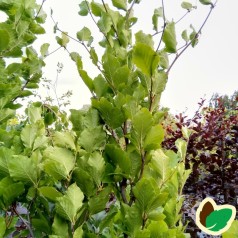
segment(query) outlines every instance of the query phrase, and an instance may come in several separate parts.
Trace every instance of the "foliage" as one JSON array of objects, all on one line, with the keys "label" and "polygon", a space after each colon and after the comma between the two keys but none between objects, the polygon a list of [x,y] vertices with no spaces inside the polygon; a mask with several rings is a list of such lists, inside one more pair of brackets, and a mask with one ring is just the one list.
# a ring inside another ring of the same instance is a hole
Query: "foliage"
[{"label": "foliage", "polygon": [[[41,6],[36,5],[34,0],[14,0],[10,1],[0,1],[0,7],[8,16],[8,20],[0,25],[1,34],[0,49],[1,90],[0,173],[0,197],[1,219],[0,234],[5,237],[12,233],[20,237],[48,237],[52,238],[75,237],[188,237],[184,232],[185,227],[182,223],[180,210],[183,202],[182,190],[191,170],[185,168],[186,141],[182,139],[175,140],[176,152],[164,149],[161,145],[164,138],[164,132],[161,124],[165,113],[159,109],[159,101],[166,84],[169,71],[175,62],[188,46],[194,46],[205,22],[197,32],[192,32],[184,47],[178,49],[174,22],[166,20],[163,5],[161,10],[157,9],[152,17],[155,35],[158,35],[158,18],[163,19],[162,33],[156,51],[152,36],[141,31],[135,34],[135,43],[132,43],[132,28],[138,19],[132,15],[133,6],[141,1],[112,0],[112,7],[104,3],[81,1],[79,15],[90,16],[96,24],[103,38],[98,44],[104,48],[104,54],[100,58],[93,46],[93,37],[89,28],[84,27],[76,35],[77,39],[70,36],[56,25],[53,30],[61,32],[61,36],[56,36],[56,40],[60,47],[66,49],[71,38],[79,42],[88,52],[93,64],[99,71],[99,75],[93,79],[83,67],[81,56],[76,52],[69,52],[71,59],[75,62],[80,76],[92,94],[92,102],[90,108],[79,110],[72,109],[69,118],[56,106],[38,102],[33,103],[26,109],[26,119],[17,121],[13,116],[15,111],[20,105],[15,103],[16,99],[30,95],[32,88],[37,88],[41,75],[41,68],[44,64],[43,60],[47,55],[48,43],[41,46],[41,58],[31,46],[37,34],[43,34],[44,30],[41,26],[46,17],[42,10],[43,1]],[[23,63],[6,64],[6,57],[19,57]],[[187,11],[191,11],[192,7],[187,3],[181,6]],[[169,64],[170,53],[175,56]],[[211,4],[208,17],[215,5]]]},{"label": "foliage", "polygon": [[[197,111],[192,119],[188,119],[182,114],[176,116],[173,122],[165,124],[166,132],[166,138],[163,143],[163,147],[172,149],[176,152],[177,150],[174,146],[174,142],[180,138],[187,138],[185,127],[189,128],[193,132],[188,141],[186,160],[186,168],[192,167],[192,172],[185,186],[184,193],[192,195],[196,197],[195,201],[210,195],[215,198],[218,203],[233,204],[237,209],[237,202],[235,198],[237,195],[237,190],[236,185],[238,177],[237,176],[237,165],[238,145],[237,141],[238,135],[238,118],[237,107],[234,111],[231,107],[226,108],[225,106],[230,104],[224,103],[223,97],[219,97],[215,103],[212,97],[214,103],[215,107],[203,107],[204,101],[203,99],[199,104],[199,110]],[[234,105],[238,102],[234,100],[232,103]]]}]

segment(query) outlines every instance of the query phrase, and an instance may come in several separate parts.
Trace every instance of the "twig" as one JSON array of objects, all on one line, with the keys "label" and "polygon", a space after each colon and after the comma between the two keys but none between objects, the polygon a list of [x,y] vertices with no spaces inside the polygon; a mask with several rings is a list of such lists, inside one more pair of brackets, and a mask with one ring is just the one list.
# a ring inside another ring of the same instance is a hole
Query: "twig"
[{"label": "twig", "polygon": [[101,0],[103,4],[105,10],[108,14],[110,17],[112,21],[112,27],[117,37],[118,42],[120,46],[122,45],[120,41],[119,36],[114,23],[113,19],[109,13],[105,3],[104,0]]},{"label": "twig", "polygon": [[56,52],[63,47],[61,46],[59,47],[53,51],[51,52],[46,55],[45,54],[45,58]]},{"label": "twig", "polygon": [[164,1],[162,0],[162,4],[163,18],[163,23],[164,21],[162,35],[161,36],[160,41],[157,47],[156,52],[158,51],[162,41],[164,34],[166,26],[165,12],[164,5]]},{"label": "twig", "polygon": [[85,0],[86,6],[87,4],[88,11],[93,21],[96,25],[99,30],[104,36],[108,43],[110,47],[112,47],[108,38],[106,34],[102,32],[98,26],[98,25],[92,14],[92,13],[87,1]]},{"label": "twig", "polygon": [[32,238],[34,238],[34,234],[31,228],[29,221],[26,221],[18,212],[15,207],[14,205],[12,208],[14,212],[20,219],[22,221],[29,231]]},{"label": "twig", "polygon": [[43,6],[43,4],[44,4],[46,0],[42,0],[41,6],[40,7],[34,19],[36,19],[38,16]]},{"label": "twig", "polygon": [[192,43],[194,40],[198,38],[201,33],[202,30],[210,16],[213,10],[216,5],[217,1],[213,4],[211,4],[210,10],[208,14],[200,28],[193,38],[193,40],[192,38],[188,44],[186,44],[186,45],[182,51],[178,54],[177,54],[175,58],[171,64],[167,71],[167,73],[168,75],[170,71],[173,66],[177,60],[184,52]]}]

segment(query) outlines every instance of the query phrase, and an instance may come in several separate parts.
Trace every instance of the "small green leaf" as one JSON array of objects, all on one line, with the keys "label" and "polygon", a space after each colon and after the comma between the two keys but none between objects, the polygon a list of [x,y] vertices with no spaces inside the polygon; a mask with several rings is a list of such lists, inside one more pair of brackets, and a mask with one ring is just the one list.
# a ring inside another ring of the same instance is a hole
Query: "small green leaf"
[{"label": "small green leaf", "polygon": [[127,8],[127,1],[125,0],[112,0],[112,2],[113,6],[114,6],[119,9],[125,10],[126,12]]},{"label": "small green leaf", "polygon": [[84,27],[78,32],[77,33],[77,38],[81,41],[89,41],[91,37],[91,31],[88,29],[90,28]]},{"label": "small green leaf", "polygon": [[157,125],[152,127],[151,128],[147,135],[146,136],[144,146],[145,150],[148,150],[157,149],[161,147],[161,144],[164,138],[164,131],[162,126],[161,125]]},{"label": "small green leaf", "polygon": [[157,33],[158,29],[158,19],[159,17],[163,17],[163,9],[161,6],[160,8],[156,8],[154,11],[154,13],[152,17],[153,28]]},{"label": "small green leaf", "polygon": [[54,202],[56,202],[58,197],[64,196],[62,194],[53,187],[49,187],[45,186],[46,187],[41,187],[38,189],[40,193],[41,194],[45,197],[49,199]]},{"label": "small green leaf", "polygon": [[175,23],[173,22],[169,23],[168,23],[165,28],[164,32],[163,37],[162,39],[165,44],[165,50],[169,53],[176,53],[177,49],[176,50],[177,43],[176,38],[175,27]]},{"label": "small green leaf", "polygon": [[139,42],[144,44],[147,45],[149,45],[152,49],[154,45],[154,42],[152,36],[150,34],[146,34],[141,31],[140,31],[135,34],[136,42],[136,43],[140,43]]},{"label": "small green leaf", "polygon": [[88,9],[89,3],[87,1],[83,1],[79,4],[80,10],[78,13],[80,16],[87,16],[88,14]]},{"label": "small green leaf", "polygon": [[82,59],[80,55],[76,52],[72,52],[71,54],[70,52],[70,56],[71,58],[76,64],[78,71],[82,69],[83,67]]},{"label": "small green leaf", "polygon": [[151,114],[148,109],[144,108],[143,108],[133,117],[132,122],[132,128],[131,137],[132,143],[138,146],[138,148],[144,147],[143,146],[145,137],[147,135],[151,128],[153,123],[153,119]]},{"label": "small green leaf", "polygon": [[69,148],[73,150],[76,150],[76,147],[74,141],[74,136],[68,131],[62,132],[56,131],[53,136],[53,140],[55,145],[63,147]]},{"label": "small green leaf", "polygon": [[185,1],[181,3],[181,7],[189,11],[193,8],[193,5],[190,3]]},{"label": "small green leaf", "polygon": [[90,57],[92,60],[93,64],[97,65],[98,61],[98,57],[96,52],[94,48],[92,46],[90,49]]},{"label": "small green leaf", "polygon": [[0,40],[0,51],[6,50],[10,42],[10,36],[8,32],[9,31],[3,30],[0,29],[0,37],[1,35]]},{"label": "small green leaf", "polygon": [[[106,135],[101,126],[99,126],[92,128],[88,128],[84,129],[80,135],[78,142],[85,150],[91,153],[92,152],[103,147],[105,143]],[[93,134],[93,138],[92,136]]]},{"label": "small green leaf", "polygon": [[37,168],[34,162],[29,158],[25,156],[21,156],[19,155],[17,156],[13,156],[10,162],[9,163],[9,169],[10,175],[13,179],[25,182],[28,182],[33,184],[36,185],[37,181]]},{"label": "small green leaf", "polygon": [[68,187],[68,188],[65,195],[61,197],[57,198],[58,201],[56,205],[56,211],[60,216],[69,221],[75,224],[76,218],[77,213],[82,206],[83,205],[82,201],[83,201],[84,196],[82,192],[79,187],[75,184],[73,184]]},{"label": "small green leaf", "polygon": [[185,140],[181,139],[177,139],[175,143],[175,144],[177,148],[179,157],[183,160],[181,161],[185,161],[186,154],[187,148],[187,142]]},{"label": "small green leaf", "polygon": [[53,234],[56,235],[51,237],[53,238],[68,238],[68,222],[60,217],[56,214],[54,217],[54,221],[52,227]]},{"label": "small green leaf", "polygon": [[212,5],[212,4],[211,0],[199,0],[201,4],[206,5]]},{"label": "small green leaf", "polygon": [[47,56],[48,52],[48,49],[50,45],[49,43],[43,43],[45,44],[41,45],[40,52],[41,52],[41,56],[43,57]]},{"label": "small green leaf", "polygon": [[212,231],[216,232],[220,230],[225,228],[226,227],[229,220],[231,219],[232,215],[232,209],[226,208],[222,208],[224,209],[216,210],[215,210],[208,215],[206,219],[206,228]]},{"label": "small green leaf", "polygon": [[101,17],[97,24],[99,28],[102,33],[106,34],[111,30],[112,20],[108,13],[102,12],[101,13]]},{"label": "small green leaf", "polygon": [[6,225],[4,217],[0,217],[0,237],[4,237],[4,236],[6,229]]},{"label": "small green leaf", "polygon": [[154,72],[152,71],[155,69],[159,62],[159,57],[157,53],[149,46],[145,44],[139,42],[134,46],[133,53],[133,57],[132,59],[135,64],[142,72],[148,76],[152,76]]},{"label": "small green leaf", "polygon": [[188,38],[187,30],[185,30],[182,32],[182,36],[183,40],[185,40],[187,43],[189,40],[189,36]]},{"label": "small green leaf", "polygon": [[105,10],[102,4],[97,3],[93,1],[92,3],[91,1],[91,10],[93,14],[94,15],[98,17],[100,17],[103,11],[104,13],[105,11]]},{"label": "small green leaf", "polygon": [[85,84],[92,93],[93,91],[93,80],[88,76],[87,71],[80,69],[79,72],[80,75]]}]

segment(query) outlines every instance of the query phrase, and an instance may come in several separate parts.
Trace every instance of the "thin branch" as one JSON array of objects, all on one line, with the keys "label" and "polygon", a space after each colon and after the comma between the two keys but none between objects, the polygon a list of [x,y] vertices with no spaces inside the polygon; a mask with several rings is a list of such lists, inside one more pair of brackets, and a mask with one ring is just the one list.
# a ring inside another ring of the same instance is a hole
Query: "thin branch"
[{"label": "thin branch", "polygon": [[36,19],[38,16],[43,6],[43,4],[44,4],[46,0],[42,0],[41,6],[40,7],[34,19]]},{"label": "thin branch", "polygon": [[134,6],[135,2],[135,0],[133,0],[133,1],[130,7],[127,12],[126,17],[126,23],[128,21],[130,14]]},{"label": "thin branch", "polygon": [[45,58],[51,55],[52,54],[53,54],[58,51],[58,50],[62,48],[62,46],[59,47],[53,51],[49,53],[46,55],[45,54]]},{"label": "thin branch", "polygon": [[[185,18],[192,10],[188,10],[187,12],[176,21],[175,20],[175,24],[177,24]],[[163,30],[159,31],[158,31],[151,35],[154,36],[155,36],[163,32]],[[164,29],[164,26],[162,26],[162,29]]]},{"label": "thin branch", "polygon": [[108,43],[110,47],[112,47],[108,38],[106,34],[102,32],[98,26],[98,25],[92,14],[92,13],[87,1],[85,0],[86,6],[87,4],[88,11],[93,21],[96,25],[99,30],[104,36]]},{"label": "thin branch", "polygon": [[31,228],[29,221],[26,221],[18,212],[15,207],[14,205],[13,207],[12,207],[14,212],[20,219],[22,221],[29,231],[32,238],[34,238],[34,234]]},{"label": "thin branch", "polygon": [[186,44],[186,45],[180,53],[176,55],[175,59],[173,61],[167,71],[167,73],[168,75],[170,71],[173,66],[178,59],[185,51],[192,43],[192,42],[198,38],[201,33],[202,30],[210,16],[213,10],[216,5],[217,1],[213,4],[211,4],[210,10],[208,14],[203,23],[196,34],[195,35],[193,39],[192,38],[188,44]]},{"label": "thin branch", "polygon": [[159,44],[158,45],[156,51],[157,52],[158,51],[161,44],[164,33],[165,32],[166,24],[165,14],[164,1],[162,0],[162,4],[163,18],[163,29]]},{"label": "thin branch", "polygon": [[142,177],[144,172],[145,162],[145,154],[142,150],[141,153],[141,163],[142,161],[140,173],[138,180],[139,181]]},{"label": "thin branch", "polygon": [[104,0],[101,0],[103,4],[105,10],[108,14],[110,17],[112,21],[112,27],[117,37],[118,42],[120,46],[122,45],[120,41],[119,36],[114,23],[113,19],[109,13],[105,3]]}]

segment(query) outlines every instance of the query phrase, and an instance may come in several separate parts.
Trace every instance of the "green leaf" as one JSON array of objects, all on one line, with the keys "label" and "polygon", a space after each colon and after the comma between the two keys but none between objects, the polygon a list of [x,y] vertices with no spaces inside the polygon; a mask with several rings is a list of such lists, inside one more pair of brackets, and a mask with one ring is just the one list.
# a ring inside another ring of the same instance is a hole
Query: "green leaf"
[{"label": "green leaf", "polygon": [[150,150],[155,149],[153,150],[160,148],[161,146],[161,144],[164,138],[164,131],[162,126],[161,125],[157,125],[152,127],[151,128],[147,135],[146,136],[144,146],[145,150]]},{"label": "green leaf", "polygon": [[142,43],[149,46],[153,49],[154,45],[154,41],[153,40],[152,35],[143,33],[143,31],[140,31],[135,34],[136,42],[137,43]]},{"label": "green leaf", "polygon": [[161,193],[158,188],[157,183],[152,179],[142,178],[136,185],[133,189],[133,192],[139,204],[139,207],[142,212],[149,212],[161,206],[166,202],[168,195],[167,193]]},{"label": "green leaf", "polygon": [[8,31],[0,29],[0,36],[1,34],[0,41],[0,51],[6,50],[7,49],[10,42],[10,37]]},{"label": "green leaf", "polygon": [[83,230],[81,226],[77,228],[74,233],[73,238],[83,238]]},{"label": "green leaf", "polygon": [[[133,57],[132,59],[134,64],[144,73],[148,76],[152,76],[153,72],[156,68],[159,62],[159,57],[157,53],[149,46],[145,44],[141,43],[137,43],[134,47],[133,52]],[[157,65],[155,64],[153,63],[157,63]]]},{"label": "green leaf", "polygon": [[[103,147],[105,143],[106,137],[106,135],[101,126],[99,126],[92,128],[88,128],[84,129],[80,135],[78,142],[86,151],[90,153],[94,151]],[[92,136],[93,134],[93,138]]]},{"label": "green leaf", "polygon": [[128,80],[130,75],[130,71],[127,65],[122,66],[124,67],[120,67],[114,72],[112,80],[114,85],[118,90],[123,89],[124,89],[127,84],[128,84]]},{"label": "green leaf", "polygon": [[63,147],[69,148],[73,150],[76,150],[76,147],[74,141],[75,140],[73,134],[68,131],[61,132],[57,131],[53,134],[53,138],[54,144],[58,146]]},{"label": "green leaf", "polygon": [[22,140],[25,147],[32,149],[33,145],[34,142],[37,136],[38,128],[33,124],[31,125],[26,125],[23,129],[21,133],[21,140]]},{"label": "green leaf", "polygon": [[4,237],[4,236],[6,229],[6,225],[4,217],[0,217],[0,237]]},{"label": "green leaf", "polygon": [[76,52],[71,52],[73,53],[70,53],[71,58],[76,64],[78,71],[82,69],[83,67],[82,59],[80,55]]},{"label": "green leaf", "polygon": [[82,201],[83,201],[84,196],[82,192],[79,187],[75,184],[73,184],[68,187],[68,188],[65,195],[62,197],[57,198],[58,201],[56,205],[56,211],[60,216],[69,221],[75,224],[76,218],[77,213],[82,206],[83,205]]},{"label": "green leaf", "polygon": [[138,146],[138,148],[144,147],[143,146],[145,137],[150,130],[152,126],[153,122],[153,119],[151,114],[148,109],[144,108],[142,108],[132,119],[132,128],[131,137],[132,143],[133,143]]},{"label": "green leaf", "polygon": [[10,175],[13,179],[25,182],[27,182],[31,183],[35,185],[37,184],[37,168],[34,162],[29,158],[25,156],[18,155],[17,157],[15,154],[15,157],[14,155],[9,163],[9,169]]},{"label": "green leaf", "polygon": [[13,152],[13,151],[5,147],[0,147],[0,175],[4,176],[8,176],[9,174],[9,162],[11,159],[14,153]]},{"label": "green leaf", "polygon": [[78,40],[83,41],[89,41],[91,38],[91,31],[88,29],[90,28],[84,27],[78,32],[77,31],[77,36]]},{"label": "green leaf", "polygon": [[189,37],[190,40],[192,44],[191,43],[192,47],[195,47],[198,43],[198,34],[195,30],[195,28],[191,25],[190,24],[190,28],[193,30]]},{"label": "green leaf", "polygon": [[97,24],[98,26],[98,27],[102,33],[106,34],[111,30],[112,20],[108,13],[102,12],[101,13],[101,17]]},{"label": "green leaf", "polygon": [[216,232],[222,229],[224,229],[227,225],[228,221],[232,218],[232,209],[226,208],[222,208],[224,209],[216,210],[215,210],[209,214],[206,218],[206,228],[212,231]]},{"label": "green leaf", "polygon": [[94,48],[92,46],[90,49],[90,57],[92,60],[93,64],[97,65],[98,61],[98,57],[96,52]]},{"label": "green leaf", "polygon": [[151,162],[156,172],[158,172],[159,175],[161,179],[161,185],[170,177],[173,172],[172,168],[173,160],[171,159],[175,159],[177,158],[172,158],[167,156],[161,149],[159,149],[153,152]]},{"label": "green leaf", "polygon": [[[61,174],[65,176],[67,176],[74,167],[75,162],[75,158],[73,153],[69,150],[65,148],[55,147],[48,147],[44,152],[44,157],[45,161],[43,163],[47,170],[53,172]],[[58,170],[57,168],[58,166]]]},{"label": "green leaf", "polygon": [[91,215],[98,213],[105,210],[106,206],[106,205],[108,202],[111,191],[111,188],[109,187],[107,187],[105,188],[94,196],[95,197],[90,198],[89,203],[89,211]]},{"label": "green leaf", "polygon": [[97,3],[93,1],[92,3],[91,1],[91,10],[93,14],[94,15],[98,17],[100,17],[103,11],[104,13],[105,11],[105,10],[102,4]]},{"label": "green leaf", "polygon": [[158,19],[159,17],[163,17],[163,8],[161,7],[159,8],[154,9],[154,13],[152,17],[153,28],[157,33],[158,29]]},{"label": "green leaf", "polygon": [[54,238],[58,237],[56,238],[68,238],[68,222],[67,222],[56,214],[54,217],[54,221],[52,227],[53,234],[57,235],[56,236],[52,236],[52,238],[54,237]]},{"label": "green leaf", "polygon": [[[120,127],[124,121],[124,116],[121,110],[118,108],[112,105],[107,99],[103,98],[102,97],[99,101],[95,100],[92,100],[92,105],[97,109],[98,109],[102,117],[109,126],[113,129]],[[115,116],[116,115],[118,116]]]},{"label": "green leaf", "polygon": [[93,91],[93,80],[90,78],[85,70],[80,69],[79,72],[79,73],[85,84],[92,93]]},{"label": "green leaf", "polygon": [[222,238],[227,238],[236,237],[238,233],[238,220],[234,220],[231,225],[231,226],[226,232],[222,233]]},{"label": "green leaf", "polygon": [[97,97],[101,98],[102,97],[105,95],[109,88],[109,85],[108,84],[101,74],[99,75],[98,76],[94,78],[93,82],[94,92],[96,93]]},{"label": "green leaf", "polygon": [[87,16],[88,14],[88,9],[89,3],[87,1],[83,1],[79,4],[80,10],[78,13],[80,16]]},{"label": "green leaf", "polygon": [[199,0],[201,4],[206,5],[212,5],[212,4],[211,0]]},{"label": "green leaf", "polygon": [[105,72],[105,74],[108,80],[113,81],[113,78],[114,74],[116,71],[120,66],[119,60],[116,57],[109,53],[108,53],[104,55],[102,59],[103,63],[103,68]]},{"label": "green leaf", "polygon": [[175,23],[173,22],[169,23],[168,23],[165,28],[164,32],[163,37],[162,39],[165,44],[165,50],[169,53],[176,53],[177,49],[176,50],[177,43],[176,38],[175,27]]},{"label": "green leaf", "polygon": [[178,150],[178,154],[182,160],[183,161],[185,161],[186,154],[187,148],[187,142],[182,139],[177,139],[175,143],[176,146]]},{"label": "green leaf", "polygon": [[189,11],[193,8],[193,5],[190,3],[185,1],[181,3],[181,7]]},{"label": "green leaf", "polygon": [[53,187],[51,187],[43,186],[45,187],[41,187],[38,189],[40,193],[41,194],[45,197],[54,202],[56,202],[58,197],[64,196],[62,194]]},{"label": "green leaf", "polygon": [[42,57],[46,57],[48,54],[48,49],[50,45],[49,43],[44,43],[43,46],[42,44],[40,49],[41,55]]},{"label": "green leaf", "polygon": [[188,38],[187,30],[185,30],[182,32],[182,36],[183,40],[185,40],[187,43],[189,40],[189,36]]},{"label": "green leaf", "polygon": [[120,148],[114,145],[112,145],[108,144],[105,149],[105,154],[110,164],[112,164],[116,166],[118,165],[119,166],[121,170],[124,175],[130,175],[131,169],[131,162],[129,157],[127,153]]},{"label": "green leaf", "polygon": [[113,6],[114,6],[119,9],[125,10],[126,12],[127,8],[127,1],[125,0],[112,0],[112,2]]}]

